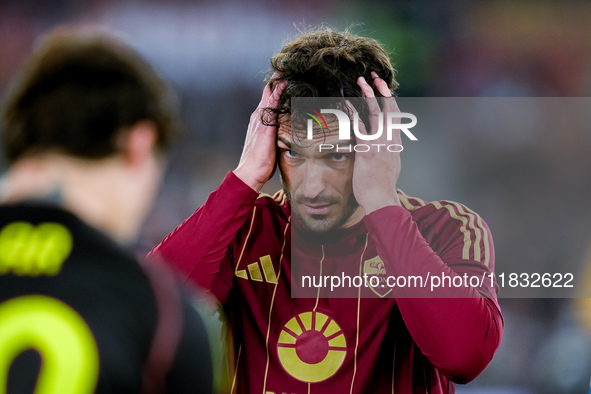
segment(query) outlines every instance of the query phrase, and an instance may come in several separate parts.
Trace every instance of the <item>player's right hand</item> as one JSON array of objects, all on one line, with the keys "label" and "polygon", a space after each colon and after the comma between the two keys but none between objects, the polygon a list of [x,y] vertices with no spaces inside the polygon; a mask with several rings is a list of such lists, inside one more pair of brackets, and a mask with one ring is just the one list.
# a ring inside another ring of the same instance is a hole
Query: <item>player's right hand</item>
[{"label": "player's right hand", "polygon": [[[251,114],[249,125],[243,150],[238,167],[233,171],[235,175],[254,190],[259,192],[264,185],[272,176],[275,170],[276,160],[276,151],[277,127],[264,125],[261,120],[261,116],[266,108],[276,108],[281,94],[287,82],[283,81],[275,85],[273,92],[269,83],[265,86],[261,100],[255,111]],[[276,77],[275,73],[272,78]]]}]

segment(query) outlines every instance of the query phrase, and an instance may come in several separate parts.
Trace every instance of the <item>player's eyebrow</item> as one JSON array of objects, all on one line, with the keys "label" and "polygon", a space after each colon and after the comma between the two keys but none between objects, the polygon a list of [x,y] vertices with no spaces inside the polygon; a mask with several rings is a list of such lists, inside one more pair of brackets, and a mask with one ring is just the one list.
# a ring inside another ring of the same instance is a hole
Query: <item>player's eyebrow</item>
[{"label": "player's eyebrow", "polygon": [[348,142],[343,143],[331,144],[328,145],[332,145],[332,148],[322,149],[322,152],[333,153],[349,153],[353,152],[353,151],[352,147],[351,149],[352,143]]},{"label": "player's eyebrow", "polygon": [[282,136],[278,136],[278,140],[287,146],[287,148],[291,149],[291,141]]}]

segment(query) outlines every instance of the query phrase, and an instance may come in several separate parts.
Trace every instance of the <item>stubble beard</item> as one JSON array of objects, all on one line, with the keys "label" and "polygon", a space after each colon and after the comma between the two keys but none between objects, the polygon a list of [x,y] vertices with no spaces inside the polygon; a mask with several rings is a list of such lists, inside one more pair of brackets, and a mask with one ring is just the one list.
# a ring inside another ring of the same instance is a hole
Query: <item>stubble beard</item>
[{"label": "stubble beard", "polygon": [[280,175],[280,181],[284,192],[290,203],[292,212],[295,214],[305,231],[320,234],[325,234],[340,229],[355,212],[359,206],[354,197],[349,202],[346,210],[336,217],[326,219],[325,215],[315,215],[305,216],[298,210],[297,206],[303,202],[316,203],[327,203],[340,202],[340,199],[323,196],[319,196],[313,199],[307,199],[296,195],[296,200],[294,200],[288,185]]}]

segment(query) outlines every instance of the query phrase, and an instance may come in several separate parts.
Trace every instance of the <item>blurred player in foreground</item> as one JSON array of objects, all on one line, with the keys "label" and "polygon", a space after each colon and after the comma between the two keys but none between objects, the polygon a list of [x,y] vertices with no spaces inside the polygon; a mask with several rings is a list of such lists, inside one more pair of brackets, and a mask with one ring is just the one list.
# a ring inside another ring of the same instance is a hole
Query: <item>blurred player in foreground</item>
[{"label": "blurred player in foreground", "polygon": [[[225,308],[233,331],[236,358],[235,393],[454,393],[454,382],[465,383],[475,378],[490,362],[502,337],[502,317],[495,297],[498,286],[490,281],[480,287],[442,288],[435,299],[415,288],[391,289],[373,285],[340,292],[346,298],[332,298],[326,287],[318,286],[308,298],[291,298],[297,268],[306,267],[320,278],[327,275],[377,275],[380,284],[387,276],[406,277],[489,275],[494,271],[494,250],[489,229],[479,216],[460,204],[445,201],[429,203],[408,196],[395,188],[400,172],[399,152],[361,153],[349,149],[354,140],[340,141],[330,118],[323,133],[316,127],[313,140],[307,141],[304,131],[292,128],[290,99],[297,97],[342,97],[341,111],[369,113],[366,133],[376,134],[380,112],[399,112],[394,98],[375,101],[375,97],[391,97],[397,85],[388,55],[376,40],[324,29],[301,34],[271,59],[273,75],[264,90],[260,104],[251,117],[239,165],[210,196],[208,201],[152,251],[181,269],[189,279],[211,291]],[[285,189],[272,196],[258,193],[274,172],[277,162]],[[345,97],[360,98],[364,106],[350,106]],[[401,145],[400,129],[391,141]],[[333,145],[333,149],[319,149],[321,144]],[[384,136],[374,142],[385,143]]]},{"label": "blurred player in foreground", "polygon": [[80,394],[85,393],[212,393],[212,364],[207,336],[202,319],[193,308],[192,299],[165,267],[141,264],[122,246],[133,240],[157,190],[161,177],[164,153],[176,131],[176,110],[167,87],[146,62],[121,42],[96,32],[64,28],[48,34],[24,65],[3,106],[2,143],[10,167],[1,185],[0,226],[0,392],[19,393],[36,393]]}]

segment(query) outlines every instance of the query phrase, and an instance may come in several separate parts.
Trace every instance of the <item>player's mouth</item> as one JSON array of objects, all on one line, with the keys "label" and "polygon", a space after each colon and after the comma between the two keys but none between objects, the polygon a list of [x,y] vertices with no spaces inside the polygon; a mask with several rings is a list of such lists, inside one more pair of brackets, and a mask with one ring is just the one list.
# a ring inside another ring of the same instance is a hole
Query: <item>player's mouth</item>
[{"label": "player's mouth", "polygon": [[310,215],[324,215],[328,214],[331,208],[334,204],[335,203],[323,203],[321,204],[303,204],[305,211]]}]

